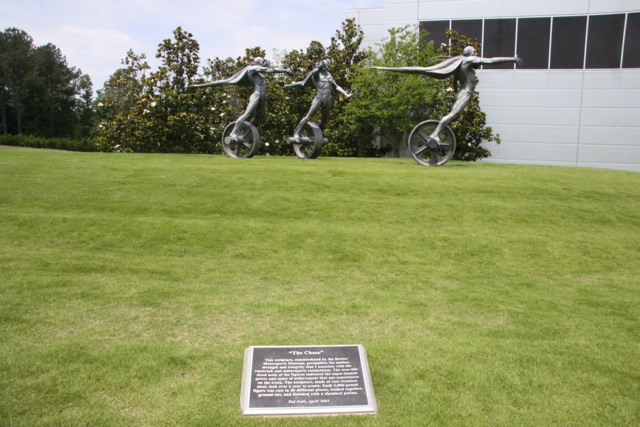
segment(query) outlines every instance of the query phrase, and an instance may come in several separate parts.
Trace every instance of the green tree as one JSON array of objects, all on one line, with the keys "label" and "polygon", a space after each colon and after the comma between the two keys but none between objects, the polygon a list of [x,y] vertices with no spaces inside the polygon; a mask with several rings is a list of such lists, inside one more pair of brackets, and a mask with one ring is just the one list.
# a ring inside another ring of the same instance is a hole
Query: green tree
[{"label": "green tree", "polygon": [[[354,80],[354,96],[347,107],[351,125],[351,132],[359,139],[369,141],[379,138],[381,147],[391,146],[395,156],[399,156],[401,144],[406,140],[409,133],[416,124],[424,119],[426,112],[433,110],[437,99],[436,95],[439,89],[437,85],[420,76],[363,69]],[[395,67],[425,65],[434,58],[435,54],[432,44],[421,45],[419,32],[410,25],[402,28],[389,30],[389,37],[383,40],[376,52],[371,51],[369,59],[363,64],[367,67],[376,66],[386,66]]]},{"label": "green tree", "polygon": [[77,86],[79,94],[76,100],[76,105],[77,123],[75,137],[78,138],[85,138],[90,137],[93,128],[95,112],[93,105],[93,87],[91,79],[89,75],[82,75],[77,82]]},{"label": "green tree", "polygon": [[25,31],[14,28],[9,28],[0,34],[0,112],[3,134],[13,134],[22,133],[46,137],[63,137],[70,138],[89,135],[88,129],[81,130],[81,120],[90,121],[91,109],[86,110],[82,98],[87,93],[91,94],[91,80],[74,67],[70,67],[60,49],[50,43],[35,47],[31,38]]},{"label": "green tree", "polygon": [[154,102],[146,98],[147,74],[150,68],[144,54],[137,55],[130,49],[122,62],[123,67],[117,70],[109,77],[102,90],[98,90],[96,102],[96,117],[97,125],[95,135],[96,144],[102,151],[122,151],[126,152],[145,151],[152,151],[153,143],[149,136],[149,127],[139,118],[147,112],[145,108]]},{"label": "green tree", "polygon": [[10,96],[9,87],[9,67],[7,55],[9,47],[8,46],[8,39],[3,31],[0,35],[0,120],[2,128],[2,134],[8,134],[7,104]]},{"label": "green tree", "polygon": [[[27,81],[32,71],[32,53],[34,49],[33,40],[25,31],[14,28],[7,28],[0,36],[0,83],[0,111],[2,111],[3,133],[22,133],[23,127],[24,104],[27,90]],[[9,118],[12,114],[15,121],[14,127],[10,130],[9,123]]]},{"label": "green tree", "polygon": [[208,115],[199,113],[202,109],[201,101],[195,93],[186,89],[190,81],[197,75],[200,61],[199,54],[199,45],[192,34],[179,27],[173,31],[173,39],[166,39],[160,44],[156,55],[162,62],[157,71],[151,73],[146,86],[147,94],[146,100],[153,100],[145,109],[144,121],[153,124],[150,128],[155,134],[154,138],[157,145],[154,151],[169,152],[204,152],[209,151],[212,142],[209,130]]},{"label": "green tree", "polygon": [[[362,50],[361,45],[364,38],[364,33],[354,19],[346,19],[335,33],[327,50],[327,56],[330,62],[331,73],[337,84],[349,92],[353,92],[352,83],[358,77],[359,67],[368,57],[370,53]],[[355,97],[351,97],[348,101],[339,95],[334,98],[333,108],[331,118],[327,126],[329,139],[329,143],[323,148],[323,155],[342,156],[367,156],[374,155],[376,151],[370,141],[363,141],[358,135],[353,133],[351,129],[351,118],[347,111],[348,106]]]},{"label": "green tree", "polygon": [[28,99],[25,106],[25,111],[28,129],[28,133],[40,136],[51,137],[73,137],[75,133],[75,127],[77,123],[76,111],[77,97],[79,93],[79,82],[82,72],[67,65],[66,59],[59,48],[49,43],[35,48],[32,53],[32,69],[28,81]]}]

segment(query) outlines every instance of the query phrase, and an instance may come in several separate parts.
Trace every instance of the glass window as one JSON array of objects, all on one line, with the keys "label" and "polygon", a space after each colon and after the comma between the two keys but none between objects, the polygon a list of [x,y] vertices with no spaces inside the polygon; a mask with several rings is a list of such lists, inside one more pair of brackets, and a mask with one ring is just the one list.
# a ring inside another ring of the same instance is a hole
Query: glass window
[{"label": "glass window", "polygon": [[547,69],[549,65],[549,47],[551,23],[551,18],[522,18],[518,20],[518,31],[517,54],[524,60],[523,65],[517,68],[536,69]]},{"label": "glass window", "polygon": [[622,50],[622,43],[624,28],[625,15],[621,14],[603,15],[591,16],[589,19],[589,29],[587,43],[587,47],[586,68],[619,68]]},{"label": "glass window", "polygon": [[473,38],[480,42],[482,41],[482,20],[452,20],[452,29],[460,34],[468,37]]},{"label": "glass window", "polygon": [[633,13],[628,14],[625,41],[623,63],[623,68],[640,68],[640,13]]},{"label": "glass window", "polygon": [[[513,57],[515,54],[515,45],[516,23],[516,19],[486,19],[484,25],[484,31],[483,56],[488,58],[495,57]],[[483,68],[492,69],[514,69],[514,63],[506,63],[504,64],[487,65]]]},{"label": "glass window", "polygon": [[582,69],[584,64],[584,58],[585,40],[587,16],[573,16],[571,17],[554,17],[552,27],[551,64],[551,69]]},{"label": "glass window", "polygon": [[420,23],[420,31],[428,31],[429,33],[425,40],[427,43],[432,41],[436,50],[440,48],[441,44],[448,45],[449,41],[445,33],[445,30],[450,28],[450,21],[424,21]]}]

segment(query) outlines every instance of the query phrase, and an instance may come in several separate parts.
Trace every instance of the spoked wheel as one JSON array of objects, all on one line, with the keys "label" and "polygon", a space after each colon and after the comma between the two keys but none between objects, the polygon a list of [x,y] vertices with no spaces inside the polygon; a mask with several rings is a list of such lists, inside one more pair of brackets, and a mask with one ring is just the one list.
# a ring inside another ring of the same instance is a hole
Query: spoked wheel
[{"label": "spoked wheel", "polygon": [[437,166],[443,165],[453,157],[456,147],[456,141],[455,136],[451,128],[447,126],[437,135],[437,139],[430,137],[438,125],[439,121],[435,120],[427,120],[416,125],[410,134],[408,142],[408,147],[413,157],[420,165]]},{"label": "spoked wheel", "polygon": [[236,122],[232,122],[225,127],[222,137],[222,145],[223,149],[228,156],[234,158],[250,158],[259,150],[261,142],[259,133],[256,127],[252,124],[245,121],[239,131],[237,137],[232,137],[231,134]]},{"label": "spoked wheel", "polygon": [[293,137],[287,139],[293,145],[294,150],[298,158],[305,159],[316,159],[320,154],[323,146],[326,141],[323,136],[323,134],[319,126],[312,122],[308,122],[304,127],[300,133],[300,138]]}]

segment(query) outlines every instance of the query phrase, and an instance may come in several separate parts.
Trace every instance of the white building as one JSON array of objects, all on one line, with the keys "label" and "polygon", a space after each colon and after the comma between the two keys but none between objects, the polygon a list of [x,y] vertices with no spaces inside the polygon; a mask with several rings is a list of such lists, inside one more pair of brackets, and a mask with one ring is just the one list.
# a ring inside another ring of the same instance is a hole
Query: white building
[{"label": "white building", "polygon": [[446,42],[443,29],[450,28],[481,41],[484,57],[520,55],[526,63],[517,69],[507,64],[508,69],[478,69],[480,103],[490,126],[501,136],[502,144],[486,143],[493,155],[486,161],[497,162],[598,167],[640,171],[640,0],[382,0],[384,7],[347,10],[346,17],[355,17],[365,33],[364,47],[373,47],[388,35],[387,29],[413,24],[427,29],[436,43]]}]

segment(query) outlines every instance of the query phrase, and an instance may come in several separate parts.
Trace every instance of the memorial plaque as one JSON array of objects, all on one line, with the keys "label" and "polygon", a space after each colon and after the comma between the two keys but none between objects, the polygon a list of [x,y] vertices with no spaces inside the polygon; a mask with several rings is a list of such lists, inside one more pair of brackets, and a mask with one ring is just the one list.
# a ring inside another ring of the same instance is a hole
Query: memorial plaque
[{"label": "memorial plaque", "polygon": [[284,415],[375,414],[377,409],[365,351],[363,345],[332,345],[328,346],[251,346],[245,352],[244,370],[242,380],[241,407],[244,415]]}]

